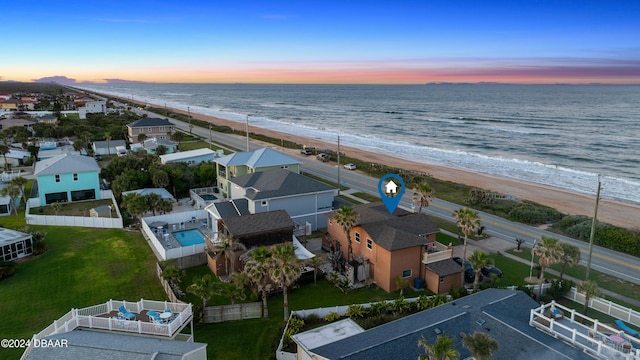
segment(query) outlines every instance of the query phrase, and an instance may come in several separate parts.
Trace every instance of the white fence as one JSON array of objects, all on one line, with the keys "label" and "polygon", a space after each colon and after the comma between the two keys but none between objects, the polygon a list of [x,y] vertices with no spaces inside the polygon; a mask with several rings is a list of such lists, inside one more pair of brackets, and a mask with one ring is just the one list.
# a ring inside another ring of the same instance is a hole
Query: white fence
[{"label": "white fence", "polygon": [[181,246],[176,248],[166,249],[157,236],[153,229],[150,228],[148,224],[155,222],[165,222],[168,224],[173,224],[186,223],[195,219],[201,219],[206,218],[206,210],[192,210],[183,212],[166,214],[149,217],[145,217],[141,223],[142,230],[146,235],[149,240],[162,260],[174,259],[203,253],[206,246],[206,244],[199,244],[188,246]]},{"label": "white fence", "polygon": [[[640,327],[640,312],[622,306],[605,299],[596,297],[590,299],[588,306],[591,308],[625,322]],[[564,296],[578,303],[584,304],[585,297],[584,294],[578,292],[575,287],[572,287],[570,291]]]},{"label": "white fence", "polygon": [[118,216],[117,218],[72,216],[48,215],[38,215],[30,212],[40,206],[40,198],[31,198],[27,200],[25,217],[26,223],[30,225],[68,226],[72,226],[98,228],[123,228],[123,221],[113,194],[110,190],[101,190],[101,199],[111,199],[114,205]]},{"label": "white fence", "polygon": [[215,323],[234,320],[239,320],[259,318],[262,316],[262,302],[255,302],[253,303],[237,304],[233,305],[215,306],[205,308],[203,314],[203,323]]}]

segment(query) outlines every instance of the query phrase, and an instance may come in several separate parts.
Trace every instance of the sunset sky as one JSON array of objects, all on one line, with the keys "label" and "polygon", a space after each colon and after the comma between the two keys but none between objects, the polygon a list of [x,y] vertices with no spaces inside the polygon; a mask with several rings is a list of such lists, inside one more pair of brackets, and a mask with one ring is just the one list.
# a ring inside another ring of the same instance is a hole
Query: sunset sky
[{"label": "sunset sky", "polygon": [[103,82],[115,79],[153,82],[344,83],[508,82],[517,83],[640,83],[640,1],[565,1],[559,0],[457,1],[453,0],[391,1],[359,0],[288,1],[270,0],[248,1],[166,1],[160,0],[62,1],[34,0],[4,5],[1,13],[3,33],[1,44],[0,80],[30,81],[57,76],[80,82]]}]

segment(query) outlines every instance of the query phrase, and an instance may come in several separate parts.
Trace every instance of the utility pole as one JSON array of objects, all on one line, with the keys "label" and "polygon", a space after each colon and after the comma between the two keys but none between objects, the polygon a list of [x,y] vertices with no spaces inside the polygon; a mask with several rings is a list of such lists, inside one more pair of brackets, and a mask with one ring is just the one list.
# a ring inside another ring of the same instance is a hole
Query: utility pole
[{"label": "utility pole", "polygon": [[210,145],[210,149],[212,149],[212,137],[211,128],[211,124],[208,125],[209,129],[209,134],[210,136],[209,141]]},{"label": "utility pole", "polygon": [[246,151],[248,152],[250,151],[249,146],[249,116],[247,113],[246,118]]},{"label": "utility pole", "polygon": [[189,133],[192,134],[192,126],[191,121],[190,108],[188,105],[188,113],[189,129]]},{"label": "utility pole", "polygon": [[337,149],[337,156],[338,174],[337,172],[338,178],[338,195],[340,195],[341,186],[340,175],[340,137],[338,134]]},{"label": "utility pole", "polygon": [[589,281],[590,272],[592,256],[593,245],[595,232],[595,227],[597,219],[597,215],[600,196],[601,185],[600,176],[598,178],[598,183],[594,213],[591,226],[588,255],[587,265],[586,272],[585,281]]}]

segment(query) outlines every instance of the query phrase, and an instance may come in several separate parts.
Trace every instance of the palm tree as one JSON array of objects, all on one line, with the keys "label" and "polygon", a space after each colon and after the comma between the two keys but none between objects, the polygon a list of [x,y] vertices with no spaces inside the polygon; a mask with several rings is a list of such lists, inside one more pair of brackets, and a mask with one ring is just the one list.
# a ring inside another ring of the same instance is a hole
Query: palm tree
[{"label": "palm tree", "polygon": [[165,280],[173,287],[178,286],[182,280],[182,277],[186,274],[185,270],[178,268],[174,266],[167,266],[162,272],[161,276]]},{"label": "palm tree", "polygon": [[14,178],[8,183],[10,184],[18,186],[21,190],[22,194],[22,198],[25,203],[27,201],[25,192],[24,191],[24,187],[28,181],[25,177],[18,176]]},{"label": "palm tree", "polygon": [[236,300],[242,301],[246,299],[246,285],[248,282],[248,275],[242,272],[240,273],[232,273],[229,277],[229,283],[223,283],[222,292],[225,296],[230,298],[232,306],[236,304]]},{"label": "palm tree", "polygon": [[22,195],[22,191],[20,187],[14,184],[9,183],[8,186],[6,186],[0,190],[0,195],[5,196],[9,196],[10,198],[11,204],[17,218],[18,216],[18,210],[16,204],[16,199]]},{"label": "palm tree", "polygon": [[591,298],[601,296],[601,293],[596,282],[592,280],[584,281],[577,285],[577,291],[584,294],[585,298],[583,309],[583,315],[587,315],[588,306]]},{"label": "palm tree", "polygon": [[567,243],[560,242],[559,245],[561,251],[561,255],[558,261],[561,263],[560,282],[563,278],[564,271],[566,265],[572,266],[579,263],[581,256],[580,250],[578,246]]},{"label": "palm tree", "polygon": [[282,287],[284,302],[284,320],[287,321],[289,316],[287,289],[300,277],[302,269],[301,262],[297,257],[295,253],[295,247],[291,244],[287,243],[283,245],[275,245],[272,249],[272,255],[269,261],[269,273],[272,281]]},{"label": "palm tree", "polygon": [[424,348],[425,354],[419,356],[418,360],[451,360],[458,359],[459,355],[458,351],[453,347],[453,339],[448,336],[443,336],[441,335],[436,338],[436,342],[433,344],[429,344],[423,336],[418,342],[418,346]]},{"label": "palm tree", "polygon": [[463,345],[472,352],[473,356],[478,360],[485,360],[490,359],[493,353],[498,349],[498,345],[497,341],[486,334],[475,331],[472,336],[466,336],[463,340]]},{"label": "palm tree", "polygon": [[2,155],[4,159],[4,166],[5,170],[9,170],[10,166],[7,162],[6,154],[10,152],[10,140],[8,136],[4,133],[0,133],[0,152]]},{"label": "palm tree", "polygon": [[532,254],[539,257],[539,262],[541,269],[539,281],[538,299],[540,299],[542,287],[542,283],[544,279],[544,269],[558,262],[561,255],[561,251],[558,239],[542,236],[542,241],[537,243],[535,247],[531,250]]},{"label": "palm tree", "polygon": [[475,272],[475,276],[473,285],[474,293],[478,290],[479,279],[481,270],[492,265],[493,263],[489,256],[484,252],[476,250],[470,257],[469,260]]},{"label": "palm tree", "polygon": [[326,263],[324,257],[320,255],[317,255],[307,261],[307,265],[313,267],[314,271],[314,285],[318,284],[317,283],[317,273],[319,269],[320,266]]},{"label": "palm tree", "polygon": [[162,201],[163,200],[162,196],[156,193],[149,193],[151,194],[144,195],[146,203],[147,203],[147,207],[153,214],[153,216],[155,216],[157,211],[160,209]]},{"label": "palm tree", "polygon": [[107,142],[108,157],[109,155],[110,157],[110,142],[112,138],[110,133],[106,131],[104,135]]},{"label": "palm tree", "polygon": [[180,131],[177,131],[177,130],[171,135],[171,139],[174,141],[178,142],[178,148],[181,148],[181,142],[184,138],[184,134]]},{"label": "palm tree", "polygon": [[203,309],[207,307],[207,303],[210,298],[214,295],[214,280],[210,274],[206,274],[201,277],[195,279],[193,283],[187,287],[187,291],[193,294],[201,299],[203,304]]},{"label": "palm tree", "polygon": [[433,191],[429,184],[425,183],[421,183],[423,184],[416,185],[413,190],[413,196],[412,198],[413,202],[419,205],[419,209],[418,213],[421,213],[423,207],[428,207],[432,200]]},{"label": "palm tree", "polygon": [[477,231],[481,226],[481,221],[478,212],[466,207],[464,207],[455,211],[453,215],[456,220],[456,225],[464,235],[463,255],[463,259],[461,267],[461,283],[464,284],[464,262],[466,259],[467,242],[468,236],[472,233]]},{"label": "palm tree", "polygon": [[349,206],[343,205],[333,214],[333,220],[340,226],[347,237],[348,243],[348,252],[347,261],[351,261],[353,257],[352,248],[352,243],[350,235],[350,232],[356,224],[358,220],[359,216],[353,207]]},{"label": "palm tree", "polygon": [[246,250],[246,247],[231,236],[227,235],[223,235],[220,242],[214,245],[214,251],[218,253],[222,253],[225,258],[225,274],[229,276],[229,262],[231,266],[231,273],[235,272],[235,251],[240,250]]},{"label": "palm tree", "polygon": [[259,247],[248,253],[249,261],[245,264],[244,271],[252,282],[257,285],[261,293],[263,306],[263,317],[268,317],[267,294],[266,286],[269,280],[269,272],[268,263],[272,253],[265,247]]},{"label": "palm tree", "polygon": [[140,133],[139,135],[138,133],[137,139],[140,144],[144,143],[145,139],[147,138],[146,134],[142,133]]}]

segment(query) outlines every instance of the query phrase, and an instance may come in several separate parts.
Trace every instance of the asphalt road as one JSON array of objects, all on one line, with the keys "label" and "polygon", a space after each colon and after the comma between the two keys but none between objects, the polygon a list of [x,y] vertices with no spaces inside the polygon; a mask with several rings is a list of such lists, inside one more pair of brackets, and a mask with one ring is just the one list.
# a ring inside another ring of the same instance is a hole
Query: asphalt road
[{"label": "asphalt road", "polygon": [[[526,240],[525,246],[532,247],[535,240],[539,241],[542,235],[556,238],[561,241],[577,245],[581,251],[581,264],[586,265],[588,254],[588,243],[563,236],[524,224],[509,221],[487,213],[480,212],[480,217],[486,233],[515,243],[516,237]],[[316,160],[314,155],[307,157],[300,155],[301,166],[303,171],[338,183],[338,171],[340,175],[340,182],[355,190],[379,196],[377,188],[379,178],[374,178],[361,173],[340,168],[334,164],[323,163]],[[632,256],[597,246],[593,246],[592,269],[635,283],[640,285],[640,259]],[[207,129],[194,126],[192,130],[194,134],[221,144],[244,151],[247,146],[246,138],[240,136],[211,132]],[[453,220],[453,212],[462,206],[434,198],[429,207],[423,209],[423,212],[448,220]],[[406,191],[399,205],[407,210],[412,211],[411,191]],[[178,128],[189,133],[189,124],[173,118],[169,118]],[[150,117],[165,117],[161,115],[137,109],[135,111],[141,114],[145,113]],[[249,149],[254,150],[264,146],[249,140]]]}]

